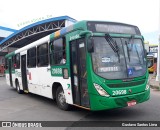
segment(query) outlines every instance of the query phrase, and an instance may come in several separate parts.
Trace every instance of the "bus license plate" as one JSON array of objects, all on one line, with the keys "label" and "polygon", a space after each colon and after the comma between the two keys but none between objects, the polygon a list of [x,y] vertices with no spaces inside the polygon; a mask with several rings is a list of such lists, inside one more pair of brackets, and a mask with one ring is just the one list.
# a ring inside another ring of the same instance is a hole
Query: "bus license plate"
[{"label": "bus license plate", "polygon": [[135,100],[127,102],[128,107],[129,106],[133,106],[137,104]]}]

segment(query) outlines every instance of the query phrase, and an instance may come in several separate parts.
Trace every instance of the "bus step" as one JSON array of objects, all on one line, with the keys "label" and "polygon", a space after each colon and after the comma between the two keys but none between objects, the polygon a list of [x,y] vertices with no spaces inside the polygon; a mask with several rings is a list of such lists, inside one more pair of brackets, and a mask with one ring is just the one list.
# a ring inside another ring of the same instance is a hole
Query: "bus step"
[{"label": "bus step", "polygon": [[29,91],[28,90],[24,90],[25,93],[29,93]]}]

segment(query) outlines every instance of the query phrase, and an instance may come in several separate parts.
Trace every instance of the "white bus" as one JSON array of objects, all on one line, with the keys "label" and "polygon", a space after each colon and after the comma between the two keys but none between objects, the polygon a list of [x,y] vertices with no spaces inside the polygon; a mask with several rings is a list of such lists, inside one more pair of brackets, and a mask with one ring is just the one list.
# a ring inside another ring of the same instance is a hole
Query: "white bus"
[{"label": "white bus", "polygon": [[53,99],[55,99],[59,107],[64,110],[68,110],[71,104],[79,107],[94,111],[125,107],[135,105],[143,102],[149,99],[150,91],[148,83],[148,74],[145,54],[143,42],[143,38],[139,30],[136,26],[126,24],[109,22],[81,21],[49,35],[15,51],[6,55],[6,80],[9,85],[17,89],[17,93],[32,93]]}]

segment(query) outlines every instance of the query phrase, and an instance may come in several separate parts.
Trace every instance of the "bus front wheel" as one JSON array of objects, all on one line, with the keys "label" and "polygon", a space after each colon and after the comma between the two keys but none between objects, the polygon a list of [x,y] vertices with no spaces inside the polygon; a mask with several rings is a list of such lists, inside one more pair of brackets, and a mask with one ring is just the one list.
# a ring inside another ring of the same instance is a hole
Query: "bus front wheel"
[{"label": "bus front wheel", "polygon": [[59,86],[56,92],[56,101],[59,108],[63,110],[67,110],[65,111],[69,110],[70,106],[67,102],[66,104],[66,100],[64,92],[61,86]]}]

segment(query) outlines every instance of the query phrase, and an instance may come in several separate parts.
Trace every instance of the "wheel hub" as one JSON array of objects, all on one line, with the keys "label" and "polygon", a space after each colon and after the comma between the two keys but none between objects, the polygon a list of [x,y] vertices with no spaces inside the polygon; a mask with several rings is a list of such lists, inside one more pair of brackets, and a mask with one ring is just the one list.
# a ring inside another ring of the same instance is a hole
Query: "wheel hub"
[{"label": "wheel hub", "polygon": [[66,101],[65,97],[64,92],[60,92],[58,96],[59,101],[61,105],[65,105]]}]

